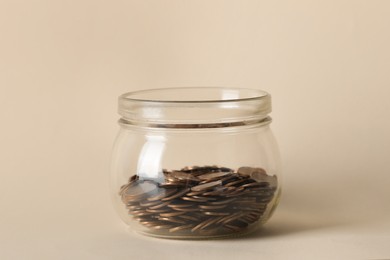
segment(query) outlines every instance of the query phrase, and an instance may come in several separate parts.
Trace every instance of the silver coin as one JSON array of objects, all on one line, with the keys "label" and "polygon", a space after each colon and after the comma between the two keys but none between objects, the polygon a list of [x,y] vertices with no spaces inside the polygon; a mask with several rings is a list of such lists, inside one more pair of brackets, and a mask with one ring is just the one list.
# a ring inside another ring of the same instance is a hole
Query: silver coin
[{"label": "silver coin", "polygon": [[253,171],[253,168],[251,167],[241,167],[236,171],[241,175],[243,175],[250,176]]},{"label": "silver coin", "polygon": [[250,175],[251,177],[252,178],[256,180],[260,180],[263,176],[267,176],[267,175],[266,171],[262,168],[254,168],[251,173]]}]

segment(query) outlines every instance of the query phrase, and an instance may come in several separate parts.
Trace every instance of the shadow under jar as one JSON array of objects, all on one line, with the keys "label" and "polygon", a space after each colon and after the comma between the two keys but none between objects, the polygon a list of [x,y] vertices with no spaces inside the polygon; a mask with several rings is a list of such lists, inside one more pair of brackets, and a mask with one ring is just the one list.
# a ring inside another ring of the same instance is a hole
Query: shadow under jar
[{"label": "shadow under jar", "polygon": [[211,87],[191,87],[149,90],[127,93],[119,97],[120,130],[115,142],[113,151],[111,177],[111,191],[115,207],[123,221],[129,225],[131,229],[150,236],[165,238],[188,239],[202,239],[223,237],[244,234],[254,230],[269,219],[278,203],[280,194],[280,167],[278,149],[270,128],[271,99],[269,94],[261,90]]}]

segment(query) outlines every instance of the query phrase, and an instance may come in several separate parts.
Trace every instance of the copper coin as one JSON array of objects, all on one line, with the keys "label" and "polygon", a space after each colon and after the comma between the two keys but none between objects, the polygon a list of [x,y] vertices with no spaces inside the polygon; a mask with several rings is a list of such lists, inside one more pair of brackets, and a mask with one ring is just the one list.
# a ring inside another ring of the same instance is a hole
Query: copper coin
[{"label": "copper coin", "polygon": [[128,200],[140,200],[140,199],[145,197],[158,189],[155,183],[147,181],[144,182],[138,183],[139,184],[130,187],[126,189],[124,193],[123,192],[123,197]]},{"label": "copper coin", "polygon": [[188,229],[193,227],[193,225],[191,224],[187,224],[189,225],[185,225],[179,226],[169,229],[169,232],[175,232]]},{"label": "copper coin", "polygon": [[175,223],[183,224],[187,224],[187,222],[185,220],[173,217],[160,217],[157,219],[164,221]]},{"label": "copper coin", "polygon": [[168,175],[169,177],[177,180],[186,181],[194,181],[196,182],[200,180],[196,177],[188,173],[183,172],[179,171],[174,171]]},{"label": "copper coin", "polygon": [[149,207],[149,209],[156,210],[154,209],[159,209],[168,205],[170,203],[168,202],[162,202],[164,203],[160,203],[156,205]]},{"label": "copper coin", "polygon": [[177,189],[175,188],[171,189],[164,189],[158,194],[154,196],[147,198],[149,202],[150,201],[155,201],[160,200],[177,192]]},{"label": "copper coin", "polygon": [[221,181],[219,180],[217,181],[215,181],[204,184],[198,185],[191,188],[191,191],[201,191],[210,189],[215,187],[221,185]]},{"label": "copper coin", "polygon": [[190,189],[189,188],[185,188],[187,189],[180,190],[177,192],[173,194],[162,199],[160,200],[164,201],[171,200],[182,196],[186,194]]},{"label": "copper coin", "polygon": [[165,213],[161,213],[160,216],[163,217],[172,217],[180,215],[185,214],[185,212],[179,212],[175,211],[173,212]]},{"label": "copper coin", "polygon": [[230,172],[226,172],[220,171],[221,172],[216,172],[205,174],[199,176],[197,177],[201,180],[206,180],[210,181],[212,180],[219,179],[228,175],[232,175],[231,174]]},{"label": "copper coin", "polygon": [[217,216],[224,216],[231,215],[231,213],[227,212],[219,212],[207,211],[202,213],[206,214],[204,215]]},{"label": "copper coin", "polygon": [[193,216],[183,215],[179,215],[178,218],[186,219],[187,220],[196,221],[196,223],[199,219]]},{"label": "copper coin", "polygon": [[225,208],[228,205],[224,204],[222,205],[199,205],[199,208],[207,210],[212,210]]},{"label": "copper coin", "polygon": [[231,198],[229,199],[223,200],[213,201],[208,204],[212,205],[221,205],[228,204],[236,200],[236,198]]},{"label": "copper coin", "polygon": [[199,210],[198,208],[193,208],[189,207],[191,208],[181,207],[170,207],[173,209],[177,211],[190,212],[200,211]]}]

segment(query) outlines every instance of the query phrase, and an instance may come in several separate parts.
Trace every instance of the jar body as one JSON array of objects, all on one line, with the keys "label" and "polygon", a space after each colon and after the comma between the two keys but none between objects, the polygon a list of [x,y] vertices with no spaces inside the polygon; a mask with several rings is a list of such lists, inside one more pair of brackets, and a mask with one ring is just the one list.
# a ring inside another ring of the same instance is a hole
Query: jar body
[{"label": "jar body", "polygon": [[126,124],[122,124],[113,149],[111,180],[112,199],[121,218],[132,229],[147,235],[168,238],[193,238],[197,239],[221,237],[246,233],[254,230],[269,219],[278,203],[281,190],[280,183],[280,167],[278,149],[268,121],[255,124],[209,128],[152,128]]}]

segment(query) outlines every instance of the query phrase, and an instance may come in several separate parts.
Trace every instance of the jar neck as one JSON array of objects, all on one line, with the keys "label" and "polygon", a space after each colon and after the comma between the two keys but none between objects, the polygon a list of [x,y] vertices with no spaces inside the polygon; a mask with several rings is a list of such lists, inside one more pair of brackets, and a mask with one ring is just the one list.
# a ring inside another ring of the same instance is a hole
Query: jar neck
[{"label": "jar neck", "polygon": [[264,119],[260,120],[242,121],[238,122],[222,123],[197,124],[156,124],[143,122],[139,122],[136,124],[134,124],[134,121],[129,121],[123,118],[120,119],[119,122],[120,125],[128,126],[132,125],[133,126],[145,127],[150,128],[160,128],[183,129],[209,129],[216,128],[237,127],[241,126],[262,125],[266,125],[272,122],[272,121],[271,117],[265,117]]},{"label": "jar neck", "polygon": [[271,98],[269,94],[263,91],[244,89],[214,88],[176,88],[174,89],[162,89],[127,93],[119,97],[119,113],[122,117],[119,122],[123,125],[128,125],[158,128],[181,128],[185,129],[194,128],[219,128],[252,125],[261,123],[268,124],[271,120],[268,115],[271,111]]}]

